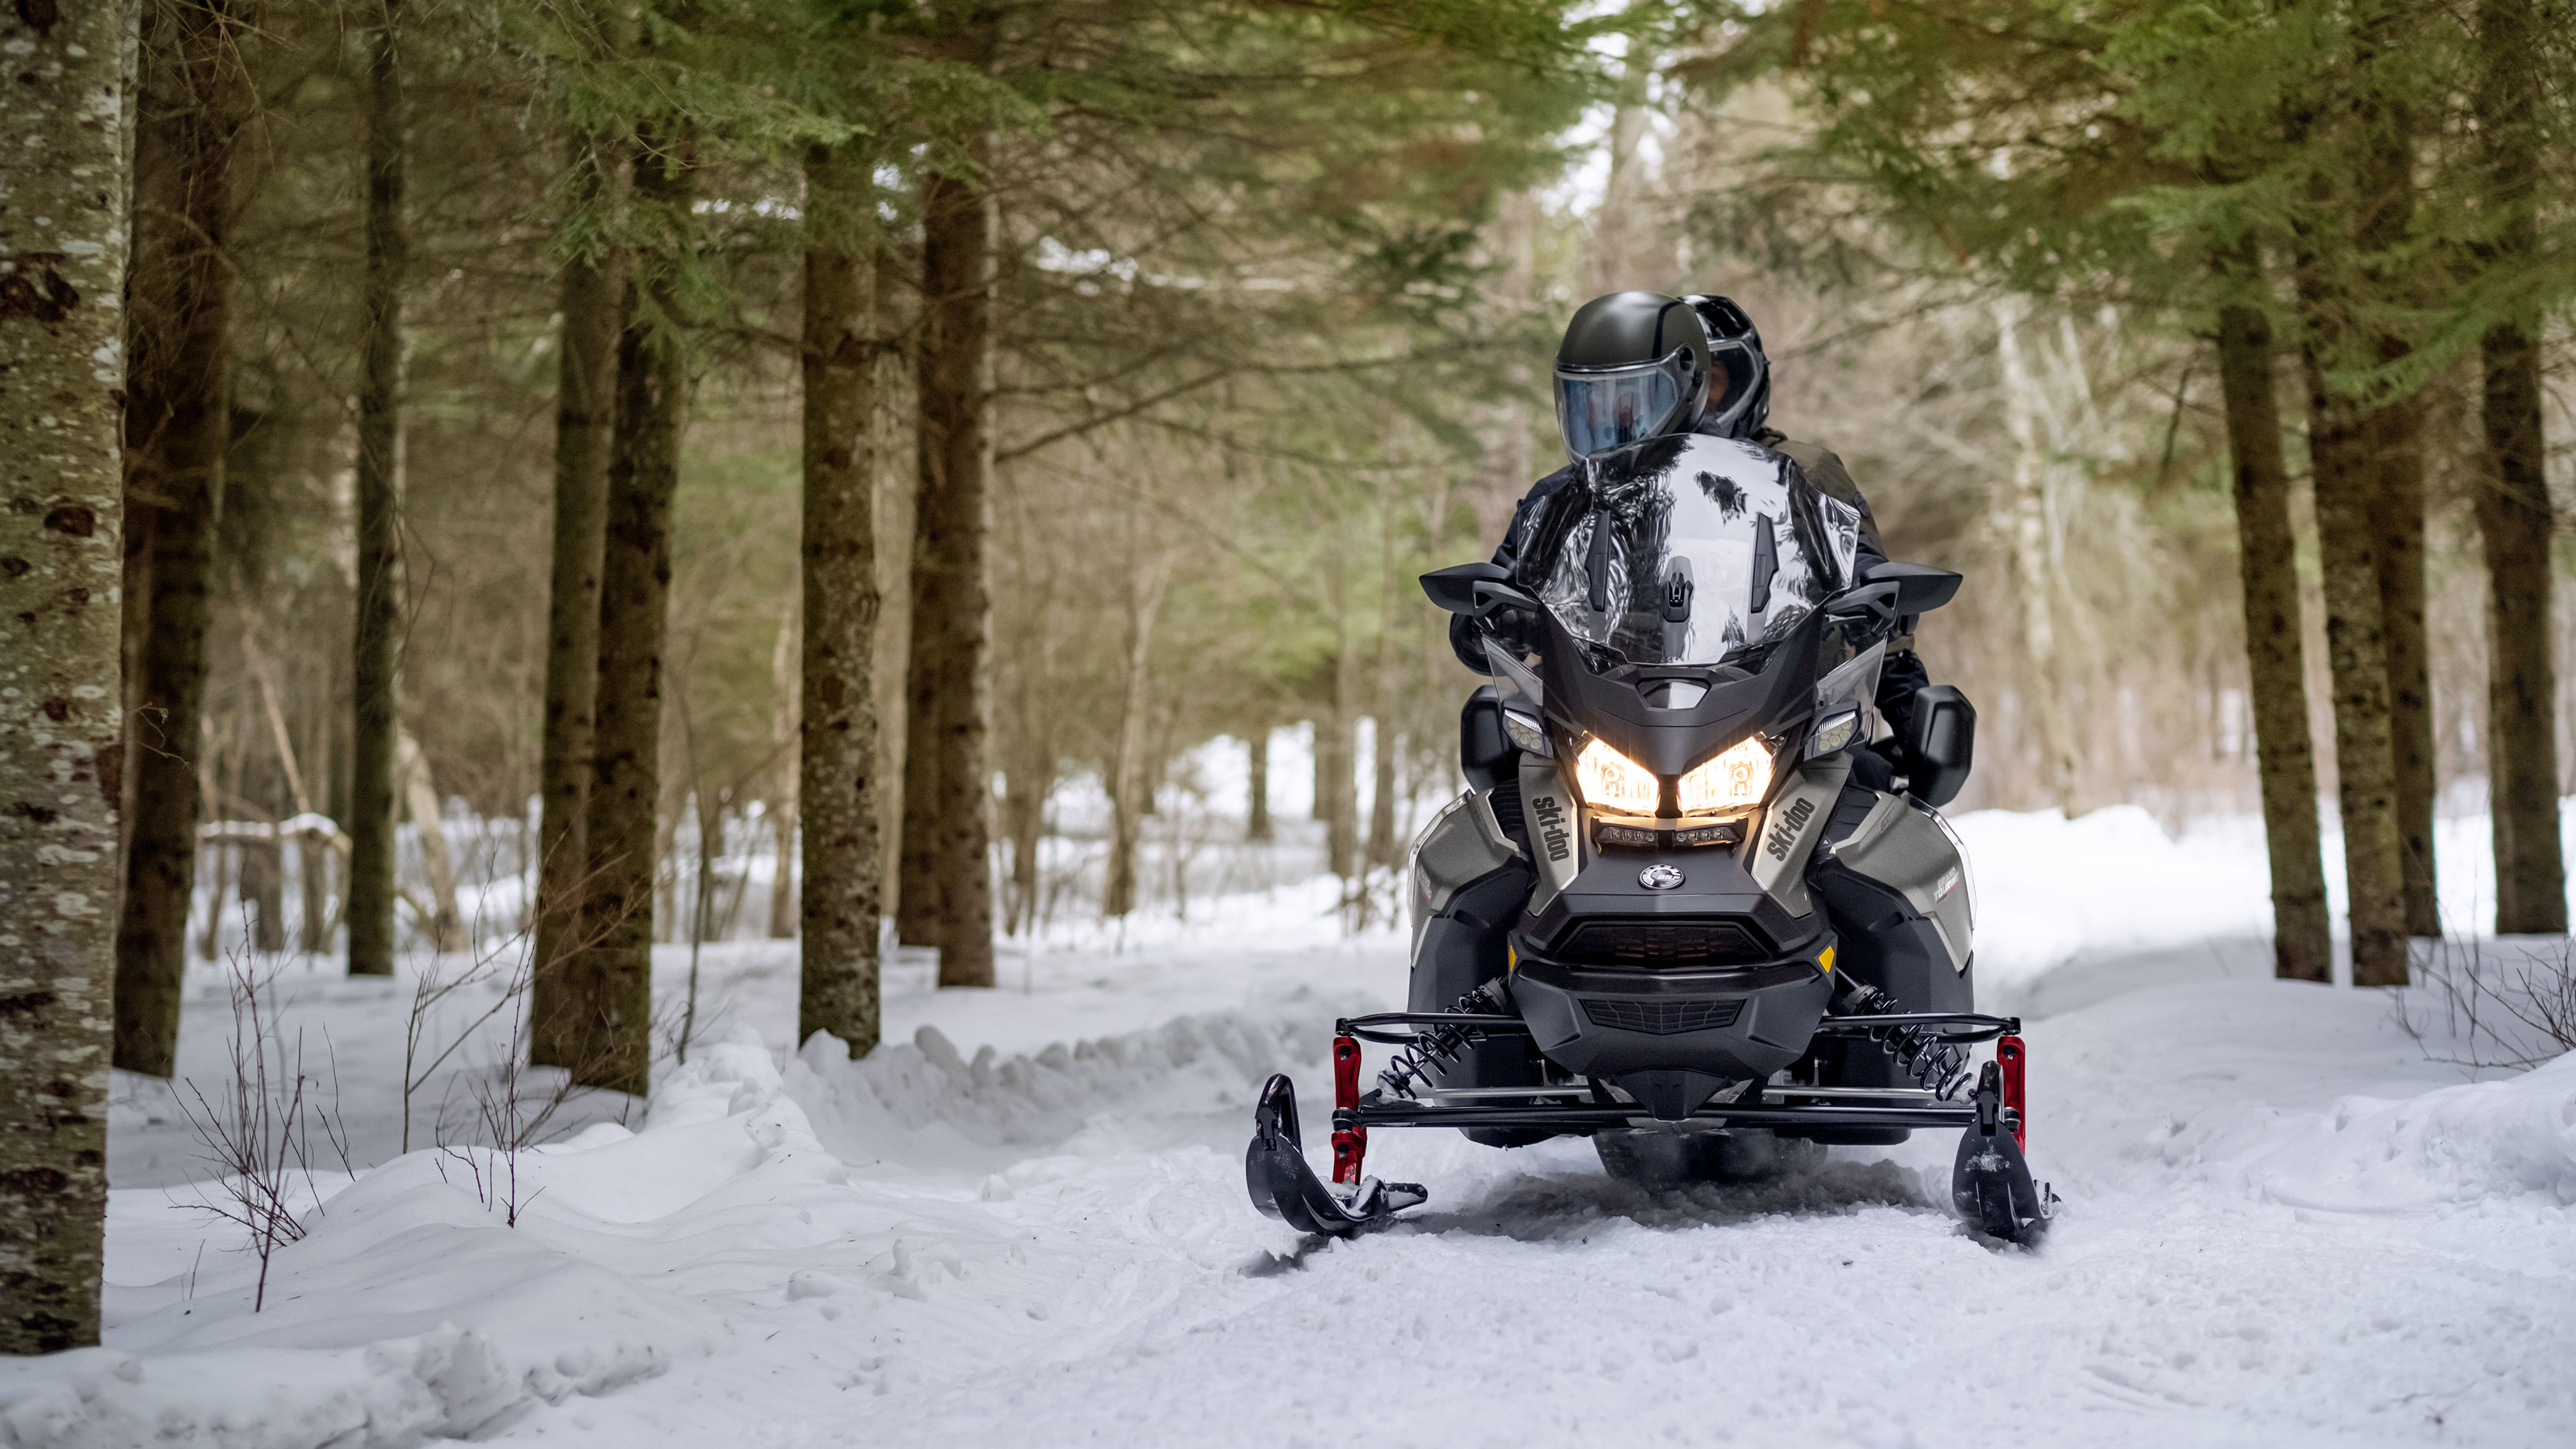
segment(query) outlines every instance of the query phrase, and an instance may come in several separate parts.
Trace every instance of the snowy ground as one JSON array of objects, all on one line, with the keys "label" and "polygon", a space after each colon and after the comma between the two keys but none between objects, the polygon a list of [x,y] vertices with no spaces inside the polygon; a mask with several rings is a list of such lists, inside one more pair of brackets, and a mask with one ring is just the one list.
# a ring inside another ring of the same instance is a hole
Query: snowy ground
[{"label": "snowy ground", "polygon": [[[289,1021],[330,1040],[349,1097],[358,1177],[317,1176],[310,1235],[278,1252],[260,1313],[240,1235],[192,1213],[184,1139],[129,1082],[114,1141],[108,1348],[0,1368],[0,1444],[392,1445],[445,1435],[587,1444],[1315,1444],[1559,1440],[1771,1444],[2551,1444],[2576,1439],[2576,1056],[2524,1073],[2469,1073],[2402,1030],[2389,995],[2268,981],[2259,836],[2231,826],[2170,840],[2138,811],[2076,821],[1972,815],[1986,997],[2032,1014],[2033,1159],[2067,1204],[2039,1251],[1992,1250],[1937,1210],[1951,1143],[1839,1150],[1819,1168],[1765,1187],[1650,1194],[1608,1180],[1580,1141],[1502,1154],[1438,1133],[1379,1133],[1371,1169],[1429,1184],[1434,1200],[1403,1226],[1350,1243],[1304,1243],[1245,1204],[1240,1157],[1253,1088],[1279,1067],[1319,1093],[1331,1017],[1401,996],[1400,941],[1337,938],[1322,886],[1241,898],[1115,939],[1089,933],[1004,962],[1002,991],[935,992],[920,961],[890,973],[887,1045],[862,1064],[779,1052],[792,1015],[792,956],[765,943],[712,950],[706,971],[715,1038],[659,1081],[651,1106],[515,1161],[478,1151],[390,1153],[384,1046],[400,1056],[399,986],[368,993],[318,974],[286,983]],[[222,1057],[223,996],[192,994],[183,1071]],[[2475,879],[2445,878],[2448,910],[2473,913]]]}]

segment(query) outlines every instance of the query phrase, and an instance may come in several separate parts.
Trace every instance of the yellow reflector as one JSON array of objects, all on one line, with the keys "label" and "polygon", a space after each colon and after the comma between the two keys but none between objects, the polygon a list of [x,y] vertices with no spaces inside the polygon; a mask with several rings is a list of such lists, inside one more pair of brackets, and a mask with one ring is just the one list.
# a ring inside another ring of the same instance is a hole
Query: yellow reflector
[{"label": "yellow reflector", "polygon": [[1660,787],[1657,778],[1597,738],[1585,745],[1576,762],[1577,783],[1585,801],[1595,806],[1636,815],[1652,815],[1659,804]]},{"label": "yellow reflector", "polygon": [[1773,769],[1770,751],[1756,738],[1749,738],[1705,762],[1681,778],[1678,789],[1680,807],[1685,814],[1701,814],[1758,805],[1770,789]]},{"label": "yellow reflector", "polygon": [[1823,972],[1829,975],[1832,971],[1836,953],[1835,947],[1829,945],[1821,954],[1818,965]]}]

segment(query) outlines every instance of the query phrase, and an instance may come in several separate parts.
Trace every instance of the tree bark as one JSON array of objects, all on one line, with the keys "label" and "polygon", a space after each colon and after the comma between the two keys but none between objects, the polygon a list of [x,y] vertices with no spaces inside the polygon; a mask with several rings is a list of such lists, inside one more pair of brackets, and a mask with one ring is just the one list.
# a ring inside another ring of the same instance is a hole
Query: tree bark
[{"label": "tree bark", "polygon": [[1156,782],[1147,768],[1151,652],[1153,636],[1170,575],[1172,561],[1169,552],[1158,547],[1132,574],[1129,589],[1129,639],[1124,662],[1120,723],[1109,779],[1112,814],[1111,848],[1105,877],[1102,914],[1109,919],[1131,914],[1138,900],[1136,863],[1141,827]]},{"label": "tree bark", "polygon": [[[905,694],[906,715],[896,909],[898,941],[907,946],[936,946],[941,912],[937,863],[937,836],[943,792],[939,769],[940,710],[944,701],[939,650],[941,618],[946,609],[944,573],[928,564],[927,543],[938,505],[929,460],[929,444],[917,434],[914,516]],[[925,352],[916,376],[926,381],[928,357]],[[926,384],[915,390],[926,396]]]},{"label": "tree bark", "polygon": [[1275,831],[1271,815],[1269,798],[1270,728],[1265,725],[1254,725],[1248,733],[1248,799],[1245,839],[1252,842],[1267,842],[1274,838]]},{"label": "tree bark", "polygon": [[353,653],[353,713],[350,834],[352,851],[346,902],[350,974],[390,976],[394,969],[399,645],[404,590],[399,537],[403,459],[403,346],[401,294],[407,249],[404,206],[406,121],[400,60],[401,0],[380,0],[379,24],[370,49],[366,159],[364,333],[359,394],[356,482],[357,585]]},{"label": "tree bark", "polygon": [[124,325],[115,301],[125,272],[127,175],[120,125],[130,98],[121,69],[135,15],[127,4],[0,10],[0,37],[14,73],[0,100],[0,280],[0,584],[0,866],[0,1208],[0,1354],[35,1355],[99,1342],[112,989],[116,963],[121,727],[122,474],[119,457]]},{"label": "tree bark", "polygon": [[[2356,400],[2329,390],[2324,373],[2332,315],[2310,294],[2311,334],[2302,351],[2310,398],[2309,436],[2324,590],[2355,985],[2404,985],[2408,978],[2401,852],[2380,579],[2379,536],[2374,524],[2375,475],[2365,451],[2370,427]],[[2303,291],[2314,270],[2303,264]]]},{"label": "tree bark", "polygon": [[[2551,562],[2554,513],[2546,482],[2539,318],[2529,317],[2496,325],[2482,338],[2482,420],[2488,467],[2475,492],[2475,513],[2488,575],[2489,703],[2486,737],[2497,886],[2497,932],[2561,934],[2567,931],[2566,882],[2559,814]],[[2534,111],[2539,93],[2539,28],[2533,0],[2482,0],[2477,17],[2484,65],[2476,98],[2492,203],[2506,214],[2483,263],[2506,267],[2525,265],[2535,245],[2538,156]]]},{"label": "tree bark", "polygon": [[801,758],[798,694],[802,679],[801,600],[784,609],[773,651],[772,741],[780,757],[767,816],[772,838],[773,870],[767,932],[770,939],[792,939],[797,932],[796,875]]},{"label": "tree bark", "polygon": [[183,5],[157,0],[145,12],[134,146],[133,253],[127,307],[126,498],[148,531],[150,594],[145,605],[133,771],[134,811],[127,825],[125,890],[118,918],[115,1064],[156,1077],[173,1074],[200,811],[197,775],[211,550],[228,442],[229,277],[224,256],[231,216],[237,17],[229,0]]},{"label": "tree bark", "polygon": [[[940,985],[992,986],[989,775],[986,754],[989,689],[988,493],[993,362],[992,299],[995,285],[998,215],[982,172],[990,153],[990,136],[979,136],[969,149],[973,174],[929,173],[923,189],[923,314],[919,392],[919,439],[922,503],[918,532],[914,676],[934,689],[926,721],[915,691],[915,722],[933,726],[910,742],[912,752],[930,749],[929,859],[936,898]],[[906,808],[908,857],[915,811],[909,799]],[[908,766],[907,789],[919,777]]]},{"label": "tree bark", "polygon": [[[639,1095],[648,1087],[651,1052],[651,953],[659,837],[661,704],[671,562],[670,528],[686,387],[675,258],[638,255],[628,284],[627,321],[619,336],[614,430],[604,533],[592,775],[584,825],[587,879],[576,943],[559,972],[573,1004],[559,1038],[574,1082]],[[633,196],[654,227],[674,236],[687,226],[694,194],[693,147],[686,132],[667,137],[639,127]]]},{"label": "tree bark", "polygon": [[873,440],[875,268],[865,238],[873,220],[874,186],[869,158],[818,146],[807,154],[808,225],[803,306],[803,647],[798,801],[804,817],[799,1039],[828,1031],[857,1058],[874,1049],[881,1031],[879,924],[882,908],[879,735],[875,701],[875,637],[881,603],[877,577]]},{"label": "tree bark", "polygon": [[2238,305],[2221,310],[2218,348],[2237,517],[2247,660],[2273,902],[2275,971],[2278,978],[2324,982],[2331,979],[2332,947],[2317,810],[2317,784],[2308,712],[2289,478],[2282,454],[2270,325],[2260,310]]},{"label": "tree bark", "polygon": [[[618,339],[626,324],[624,258],[614,247],[569,259],[558,282],[561,325],[554,465],[554,508],[540,784],[539,870],[531,998],[531,1062],[566,1067],[567,1032],[580,1005],[564,987],[559,968],[581,917],[580,890],[588,866],[584,822],[592,767],[607,480],[614,443]],[[622,188],[623,147],[610,136],[591,135],[574,142],[572,166],[583,206],[614,208]]]}]

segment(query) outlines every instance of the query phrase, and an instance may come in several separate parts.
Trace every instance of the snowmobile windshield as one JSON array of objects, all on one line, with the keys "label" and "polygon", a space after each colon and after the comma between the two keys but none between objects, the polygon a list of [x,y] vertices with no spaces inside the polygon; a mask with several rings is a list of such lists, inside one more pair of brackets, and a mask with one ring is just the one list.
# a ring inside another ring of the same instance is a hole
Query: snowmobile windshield
[{"label": "snowmobile windshield", "polygon": [[1784,456],[1747,442],[1699,434],[1663,437],[1587,460],[1583,479],[1548,526],[1556,536],[1539,590],[1542,603],[1570,633],[1630,664],[1710,666],[1730,663],[1789,634],[1850,573],[1857,543],[1857,513],[1815,492]]},{"label": "snowmobile windshield", "polygon": [[1559,369],[1555,375],[1555,393],[1562,432],[1572,456],[1579,458],[1627,445],[1661,433],[1673,426],[1693,390],[1693,359],[1687,349],[1677,349],[1658,362],[1613,370],[1591,371]]}]

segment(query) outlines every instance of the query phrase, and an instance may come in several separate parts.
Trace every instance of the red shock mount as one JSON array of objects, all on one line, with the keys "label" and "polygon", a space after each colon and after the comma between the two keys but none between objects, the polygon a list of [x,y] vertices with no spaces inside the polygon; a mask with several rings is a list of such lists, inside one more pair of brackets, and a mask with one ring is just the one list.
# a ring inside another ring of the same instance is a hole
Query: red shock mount
[{"label": "red shock mount", "polygon": [[1356,1038],[1347,1034],[1334,1037],[1333,1062],[1336,1101],[1331,1138],[1334,1183],[1355,1184],[1360,1181],[1367,1142],[1367,1131],[1355,1121],[1360,1089],[1361,1049]]},{"label": "red shock mount", "polygon": [[1997,1040],[1996,1058],[2000,1071],[2001,1105],[2017,1146],[2026,1149],[2026,1093],[2025,1084],[2026,1046],[2018,1035],[2006,1034]]}]

